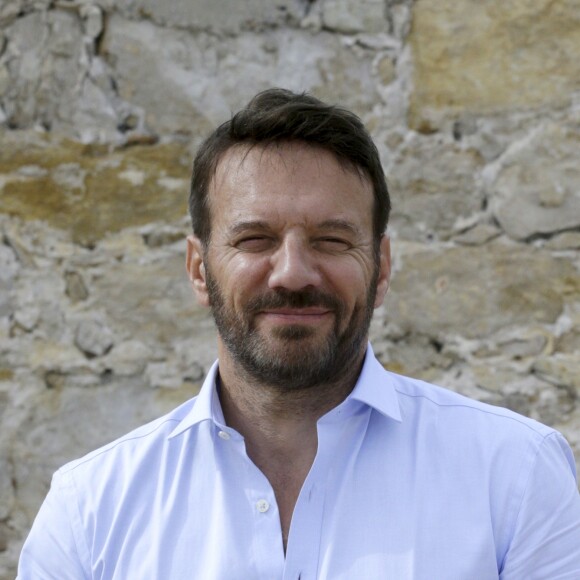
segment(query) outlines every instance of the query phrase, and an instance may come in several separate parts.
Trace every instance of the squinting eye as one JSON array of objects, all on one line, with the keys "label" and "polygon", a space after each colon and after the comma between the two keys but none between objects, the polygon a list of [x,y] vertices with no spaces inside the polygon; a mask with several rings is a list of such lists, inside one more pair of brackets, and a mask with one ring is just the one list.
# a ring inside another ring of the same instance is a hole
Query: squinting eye
[{"label": "squinting eye", "polygon": [[347,250],[352,246],[348,241],[338,238],[321,238],[315,241],[315,246],[316,248],[323,251],[338,252]]},{"label": "squinting eye", "polygon": [[255,236],[251,237],[243,238],[237,242],[236,241],[235,247],[240,250],[245,251],[253,252],[257,252],[266,250],[271,247],[272,239],[267,237],[261,236]]}]

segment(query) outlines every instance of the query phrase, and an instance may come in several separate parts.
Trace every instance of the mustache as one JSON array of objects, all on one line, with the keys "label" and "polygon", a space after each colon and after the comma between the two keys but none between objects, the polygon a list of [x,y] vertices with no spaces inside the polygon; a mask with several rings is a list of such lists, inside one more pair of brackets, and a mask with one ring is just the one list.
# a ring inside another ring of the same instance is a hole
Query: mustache
[{"label": "mustache", "polygon": [[339,312],[342,311],[342,303],[335,297],[316,289],[311,289],[299,291],[291,291],[284,289],[279,289],[266,294],[254,297],[247,304],[245,310],[250,313],[255,313],[265,309],[288,308],[323,307]]}]

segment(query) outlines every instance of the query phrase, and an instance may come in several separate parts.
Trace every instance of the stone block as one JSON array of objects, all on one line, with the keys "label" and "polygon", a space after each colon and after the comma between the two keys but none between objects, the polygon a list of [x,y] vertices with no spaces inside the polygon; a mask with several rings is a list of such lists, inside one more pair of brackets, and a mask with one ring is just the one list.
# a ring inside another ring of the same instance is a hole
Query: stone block
[{"label": "stone block", "polygon": [[500,367],[493,365],[489,365],[475,366],[472,368],[475,381],[478,387],[496,393],[501,393],[505,391],[507,386],[512,386],[522,381],[523,378],[521,374],[510,368]]},{"label": "stone block", "polygon": [[17,127],[25,127],[40,123],[51,127],[60,121],[66,121],[74,108],[76,94],[86,72],[83,65],[85,58],[83,40],[83,32],[80,20],[70,11],[51,11],[46,13],[33,12],[17,19],[6,31],[8,42],[6,50],[9,56],[8,67],[10,86],[3,99],[5,112],[10,124]]},{"label": "stone block", "polygon": [[25,354],[27,358],[26,363],[27,368],[43,376],[49,373],[54,373],[55,379],[57,375],[65,376],[71,374],[88,374],[91,370],[89,365],[86,360],[78,350],[71,345],[53,340],[46,339],[35,341],[27,350]]},{"label": "stone block", "polygon": [[115,5],[117,10],[131,18],[148,19],[168,27],[187,28],[196,31],[208,30],[219,33],[234,34],[247,29],[254,30],[279,25],[291,20],[295,21],[303,16],[305,10],[304,3],[299,0],[246,0],[242,2],[227,0],[166,0],[162,2],[155,0],[118,0]]},{"label": "stone block", "polygon": [[33,10],[47,10],[53,2],[53,0],[0,0],[0,25],[4,26],[11,23],[22,14],[31,12]]},{"label": "stone block", "polygon": [[546,247],[549,249],[558,251],[573,250],[580,250],[580,232],[565,232],[552,238],[547,242]]},{"label": "stone block", "polygon": [[138,340],[127,340],[114,346],[110,353],[106,357],[104,363],[116,376],[127,376],[140,375],[145,369],[152,356],[152,351],[144,344]]},{"label": "stone block", "polygon": [[575,394],[580,390],[580,361],[578,358],[577,353],[569,355],[559,353],[552,356],[541,358],[535,362],[533,369],[536,374],[549,382],[561,387],[569,390]]},{"label": "stone block", "polygon": [[84,22],[84,31],[87,36],[92,39],[96,39],[102,32],[104,27],[104,17],[103,12],[99,6],[87,3],[80,8],[79,12]]},{"label": "stone block", "polygon": [[40,311],[37,307],[30,305],[26,307],[15,311],[13,316],[15,324],[22,329],[27,332],[31,332],[37,325],[39,321],[40,317]]},{"label": "stone block", "polygon": [[567,354],[576,354],[580,353],[580,328],[577,326],[570,330],[559,337],[556,343],[556,351]]},{"label": "stone block", "polygon": [[335,35],[324,32],[313,34],[306,31],[276,30],[257,35],[248,33],[216,42],[214,37],[202,33],[195,35],[182,31],[163,29],[146,22],[133,22],[114,15],[110,20],[102,44],[103,53],[116,77],[120,95],[125,101],[144,110],[146,125],[158,133],[176,133],[200,139],[247,102],[257,92],[273,86],[280,86],[298,91],[307,90],[322,98],[327,98],[363,113],[370,111],[377,93],[373,76],[373,53],[359,53],[342,43]]},{"label": "stone block", "polygon": [[440,346],[435,341],[424,335],[410,335],[400,340],[390,341],[385,345],[385,354],[382,355],[381,360],[387,369],[393,372],[426,380],[432,380],[438,369],[447,369],[454,363],[454,357],[447,353],[440,353]]},{"label": "stone block", "polygon": [[[138,146],[116,151],[98,150],[73,141],[62,141],[48,137],[22,136],[19,141],[13,133],[5,141],[9,146],[0,146],[0,171],[3,175],[0,185],[0,213],[7,213],[28,220],[39,219],[70,233],[75,242],[91,245],[108,233],[154,221],[172,221],[186,215],[191,156],[186,146],[172,143],[152,146]],[[0,145],[5,137],[0,136]]]},{"label": "stone block", "polygon": [[357,1],[349,0],[323,0],[322,7],[322,22],[325,27],[329,29],[344,33],[351,33],[368,32],[372,33],[381,32],[386,32],[388,29],[388,22],[386,16],[386,6],[384,0],[361,0]]},{"label": "stone block", "polygon": [[147,365],[144,375],[151,388],[172,389],[177,389],[182,385],[183,380],[173,361],[164,361],[160,362],[152,362]]},{"label": "stone block", "polygon": [[549,235],[569,229],[580,227],[580,165],[578,161],[580,148],[580,126],[567,126],[548,124],[534,131],[525,141],[514,144],[493,166],[486,169],[486,177],[490,182],[488,187],[492,200],[492,208],[499,223],[510,237],[521,240],[537,235]]},{"label": "stone block", "polygon": [[552,338],[547,335],[542,333],[524,332],[520,337],[508,339],[499,342],[499,350],[498,354],[518,360],[525,358],[533,357],[541,354],[546,348],[550,348],[549,340]]},{"label": "stone block", "polygon": [[455,237],[454,236],[454,241],[463,245],[480,246],[501,235],[501,230],[494,225],[491,224],[481,223]]},{"label": "stone block", "polygon": [[483,201],[483,190],[478,186],[477,175],[483,167],[483,161],[477,150],[463,149],[453,142],[447,142],[439,137],[416,136],[403,145],[387,167],[387,179],[393,200],[392,227],[402,237],[414,239],[450,234],[457,219],[467,217],[481,210]]},{"label": "stone block", "polygon": [[572,263],[563,259],[555,259],[547,252],[495,243],[486,245],[487,251],[481,252],[478,248],[466,247],[449,248],[445,251],[412,251],[401,256],[400,270],[395,273],[387,300],[387,318],[404,331],[418,333],[436,337],[457,336],[473,339],[490,335],[501,330],[539,323],[551,324],[555,322],[563,311],[565,300],[575,300],[580,293],[580,279]]},{"label": "stone block", "polygon": [[82,302],[88,298],[89,294],[81,274],[76,271],[69,271],[65,273],[66,294],[70,299],[72,303]]},{"label": "stone block", "polygon": [[55,8],[44,12],[36,6],[34,10],[20,15],[5,27],[6,47],[0,61],[0,91],[3,109],[0,116],[12,128],[26,128],[34,126],[41,126],[78,138],[109,141],[119,137],[118,127],[121,123],[123,108],[115,94],[113,80],[103,68],[101,59],[95,55],[95,41],[102,31],[103,21],[101,8],[87,2],[79,4],[75,3],[58,3]]},{"label": "stone block", "polygon": [[89,358],[102,356],[110,351],[116,341],[112,332],[105,322],[97,318],[93,317],[79,321],[77,328],[75,339],[75,345]]},{"label": "stone block", "polygon": [[571,95],[580,88],[580,4],[575,0],[534,0],[505,0],[501,2],[482,2],[478,0],[417,0],[414,4],[413,22],[410,38],[412,48],[414,73],[410,112],[410,126],[425,132],[439,127],[442,117],[453,116],[466,111],[483,114],[534,108],[543,106],[564,107],[571,103]]},{"label": "stone block", "polygon": [[[92,308],[107,312],[112,332],[123,341],[138,338],[151,348],[157,357],[164,356],[159,345],[165,345],[167,349],[177,341],[185,339],[194,331],[200,344],[205,340],[212,351],[215,333],[211,316],[208,310],[198,306],[191,290],[187,277],[184,264],[185,254],[161,254],[154,259],[146,260],[132,259],[109,265],[98,274],[90,286]],[[115,352],[114,348],[109,356],[113,356]]]}]

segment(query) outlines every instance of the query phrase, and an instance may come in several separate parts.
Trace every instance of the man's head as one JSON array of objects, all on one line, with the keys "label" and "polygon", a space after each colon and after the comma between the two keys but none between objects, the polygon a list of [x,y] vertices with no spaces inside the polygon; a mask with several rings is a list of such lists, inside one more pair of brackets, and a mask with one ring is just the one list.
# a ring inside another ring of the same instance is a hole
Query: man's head
[{"label": "man's head", "polygon": [[339,162],[349,165],[367,177],[372,185],[374,197],[373,220],[374,239],[377,245],[386,228],[390,211],[390,200],[385,178],[377,149],[360,119],[348,110],[327,104],[307,94],[296,94],[284,89],[270,89],[256,95],[247,106],[221,125],[207,138],[198,151],[194,163],[189,202],[189,207],[194,234],[207,246],[211,233],[211,206],[209,191],[219,162],[228,150],[239,145],[267,147],[274,144],[301,142],[323,149],[334,155]]},{"label": "man's head", "polygon": [[[194,168],[192,203],[195,234],[188,239],[187,269],[199,302],[211,307],[220,337],[220,362],[227,358],[259,382],[286,390],[333,383],[359,365],[365,350],[372,310],[381,303],[387,289],[390,269],[389,243],[383,231],[388,213],[388,197],[376,150],[359,120],[350,113],[326,106],[311,97],[293,95],[285,91],[273,91],[257,96],[247,108],[217,130],[198,154]],[[262,98],[267,105],[264,111],[258,110]],[[378,202],[377,188],[385,194]]]}]

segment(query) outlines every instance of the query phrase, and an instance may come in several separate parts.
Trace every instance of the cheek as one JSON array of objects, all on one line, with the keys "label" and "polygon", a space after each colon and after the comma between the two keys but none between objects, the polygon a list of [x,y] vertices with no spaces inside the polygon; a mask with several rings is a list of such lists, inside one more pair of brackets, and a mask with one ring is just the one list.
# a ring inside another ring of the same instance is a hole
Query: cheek
[{"label": "cheek", "polygon": [[268,274],[270,270],[268,258],[247,255],[243,255],[225,265],[224,269],[225,273],[224,280],[227,279],[227,283],[223,290],[233,299],[234,303],[243,302],[257,293],[264,291],[267,287]]},{"label": "cheek", "polygon": [[354,303],[359,301],[365,297],[372,280],[373,271],[361,266],[361,264],[356,260],[342,262],[326,270],[326,276],[335,291],[338,291],[345,301]]}]

